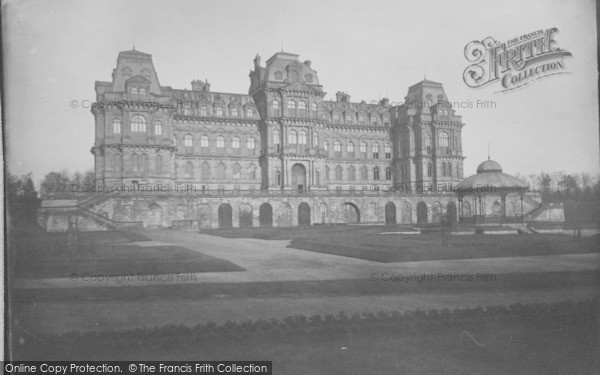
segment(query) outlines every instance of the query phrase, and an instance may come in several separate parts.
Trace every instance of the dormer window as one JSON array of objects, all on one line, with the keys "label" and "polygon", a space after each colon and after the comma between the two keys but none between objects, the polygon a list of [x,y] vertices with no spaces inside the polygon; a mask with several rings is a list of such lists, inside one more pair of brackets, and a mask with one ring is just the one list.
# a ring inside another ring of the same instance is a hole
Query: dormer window
[{"label": "dormer window", "polygon": [[279,109],[279,102],[277,100],[273,100],[272,104],[272,108],[275,109]]},{"label": "dormer window", "polygon": [[201,107],[200,110],[200,116],[207,116],[207,108],[205,107]]},{"label": "dormer window", "polygon": [[253,117],[253,113],[252,109],[248,109],[246,115],[248,118],[252,118]]},{"label": "dormer window", "polygon": [[146,94],[146,90],[144,88],[140,88],[139,90],[139,94],[143,96],[147,95]]},{"label": "dormer window", "polygon": [[218,107],[216,109],[216,113],[215,113],[217,117],[221,117],[223,116],[223,112],[222,108]]},{"label": "dormer window", "polygon": [[136,88],[132,88],[131,90],[131,94],[137,95],[138,93],[138,89]]},{"label": "dormer window", "polygon": [[238,117],[238,109],[234,108],[231,111],[231,116],[234,117]]}]

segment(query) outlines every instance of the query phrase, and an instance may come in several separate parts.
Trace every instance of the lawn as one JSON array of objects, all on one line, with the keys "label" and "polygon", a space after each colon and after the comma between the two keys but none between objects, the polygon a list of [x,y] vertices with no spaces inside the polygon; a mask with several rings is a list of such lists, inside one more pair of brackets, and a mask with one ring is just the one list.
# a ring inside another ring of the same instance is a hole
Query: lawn
[{"label": "lawn", "polygon": [[228,237],[274,239],[290,239],[292,248],[349,257],[386,263],[419,261],[526,256],[600,252],[600,237],[576,238],[569,236],[554,234],[532,235],[486,235],[448,236],[448,244],[444,246],[441,232],[417,235],[411,234],[381,234],[392,232],[408,232],[410,228],[403,226],[319,226],[292,228],[248,228],[240,229],[208,230],[203,233]]},{"label": "lawn", "polygon": [[139,234],[126,232],[94,232],[80,233],[79,246],[72,251],[68,252],[66,233],[40,233],[27,237],[24,232],[17,232],[11,247],[13,277],[29,278],[69,278],[73,273],[95,275],[149,275],[187,273],[244,271],[244,269],[228,261],[178,246],[159,245],[141,246],[149,239]]},{"label": "lawn", "polygon": [[594,322],[598,307],[597,300],[578,303],[565,303],[550,305],[514,305],[509,308],[500,306],[483,309],[474,309],[418,311],[401,314],[390,312],[348,316],[344,314],[306,317],[298,316],[281,320],[246,322],[239,324],[227,323],[221,326],[209,324],[192,328],[173,326],[151,329],[54,336],[16,335],[23,338],[21,345],[15,345],[15,360],[35,359],[40,360],[221,360],[225,361],[260,360],[273,361],[273,374],[544,374],[592,374],[596,354]]}]

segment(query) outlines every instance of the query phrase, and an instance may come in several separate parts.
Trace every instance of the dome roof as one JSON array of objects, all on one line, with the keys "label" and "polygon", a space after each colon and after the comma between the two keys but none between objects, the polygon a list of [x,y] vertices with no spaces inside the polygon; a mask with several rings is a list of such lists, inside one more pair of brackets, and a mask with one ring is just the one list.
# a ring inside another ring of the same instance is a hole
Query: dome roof
[{"label": "dome roof", "polygon": [[525,183],[513,176],[502,172],[502,168],[498,162],[491,160],[486,160],[479,165],[477,169],[477,173],[466,178],[458,184],[460,191],[467,193],[469,192],[474,193],[479,191],[492,193],[496,190],[501,190],[505,191],[509,190],[524,190],[529,188],[528,184]]},{"label": "dome roof", "polygon": [[502,168],[498,162],[488,159],[480,164],[477,169],[477,173],[490,172],[502,172]]}]

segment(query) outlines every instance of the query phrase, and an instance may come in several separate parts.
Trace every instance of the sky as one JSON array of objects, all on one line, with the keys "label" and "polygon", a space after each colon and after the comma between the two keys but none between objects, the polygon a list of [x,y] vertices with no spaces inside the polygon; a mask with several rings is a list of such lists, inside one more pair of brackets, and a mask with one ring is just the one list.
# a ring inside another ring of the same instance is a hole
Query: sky
[{"label": "sky", "polygon": [[[463,121],[464,176],[474,173],[478,164],[487,158],[489,145],[491,157],[502,165],[505,172],[526,174],[554,171],[600,173],[595,2],[591,0],[481,1],[372,1],[338,0],[158,1],[88,1],[8,0],[3,3],[2,15],[5,91],[5,144],[9,172],[17,175],[32,172],[37,183],[50,171],[65,169],[83,171],[93,167],[94,120],[90,110],[82,107],[86,100],[94,101],[94,81],[110,81],[119,51],[131,50],[134,42],[137,50],[151,54],[161,85],[190,90],[192,79],[208,79],[214,92],[247,93],[254,56],[260,54],[263,62],[280,50],[300,54],[300,61],[310,60],[329,99],[335,98],[335,91],[348,91],[352,101],[371,101],[387,96],[391,102],[403,102],[409,87],[425,78],[442,83],[450,102],[474,103],[473,108],[456,109]],[[537,30],[557,27],[556,44],[574,55],[564,59],[568,74],[542,79],[521,89],[500,94],[498,83],[476,89],[467,86],[461,77],[469,64],[464,55],[465,46],[472,41],[492,37],[502,42]],[[494,102],[494,108],[477,108],[477,100]]]}]

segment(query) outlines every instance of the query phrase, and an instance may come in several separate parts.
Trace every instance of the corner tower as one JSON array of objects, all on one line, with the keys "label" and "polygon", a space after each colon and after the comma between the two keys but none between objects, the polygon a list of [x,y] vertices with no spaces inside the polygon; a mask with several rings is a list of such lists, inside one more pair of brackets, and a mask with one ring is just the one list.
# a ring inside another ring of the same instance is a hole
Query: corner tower
[{"label": "corner tower", "polygon": [[405,100],[405,105],[400,107],[397,114],[394,142],[395,151],[394,156],[394,183],[399,184],[413,184],[425,186],[456,185],[463,177],[462,130],[463,125],[461,116],[456,115],[452,105],[448,100],[441,83],[424,80],[410,87]]},{"label": "corner tower", "polygon": [[95,82],[96,102],[91,108],[95,118],[95,143],[91,150],[95,160],[95,181],[97,185],[146,184],[166,184],[174,181],[175,148],[172,140],[171,129],[171,120],[175,105],[167,96],[163,96],[156,72],[154,68],[151,55],[134,50],[119,53],[116,67],[113,71],[111,82]]}]

